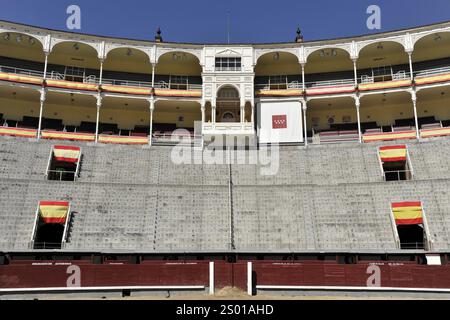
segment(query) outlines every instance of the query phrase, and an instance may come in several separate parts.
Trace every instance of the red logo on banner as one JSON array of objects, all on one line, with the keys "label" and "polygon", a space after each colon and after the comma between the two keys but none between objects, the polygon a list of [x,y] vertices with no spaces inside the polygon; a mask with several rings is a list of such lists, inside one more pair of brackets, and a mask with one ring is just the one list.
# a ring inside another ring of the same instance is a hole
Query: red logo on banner
[{"label": "red logo on banner", "polygon": [[272,125],[273,129],[286,129],[287,127],[287,116],[285,115],[273,115],[272,118]]}]

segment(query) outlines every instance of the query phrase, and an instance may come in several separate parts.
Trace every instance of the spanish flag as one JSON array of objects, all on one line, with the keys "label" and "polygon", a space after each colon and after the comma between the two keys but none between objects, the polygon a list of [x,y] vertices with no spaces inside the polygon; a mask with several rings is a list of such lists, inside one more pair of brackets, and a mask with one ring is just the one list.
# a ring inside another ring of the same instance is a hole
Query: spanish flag
[{"label": "spanish flag", "polygon": [[41,201],[39,204],[39,213],[42,220],[46,223],[50,223],[61,224],[65,223],[69,208],[69,202],[45,201]]},{"label": "spanish flag", "polygon": [[53,151],[54,159],[58,161],[65,162],[74,163],[78,163],[78,162],[80,155],[80,147],[72,146],[64,146],[58,145],[60,146],[54,146]]},{"label": "spanish flag", "polygon": [[408,225],[423,224],[423,211],[421,201],[418,202],[404,202],[392,203],[391,206],[395,221],[397,225]]},{"label": "spanish flag", "polygon": [[387,146],[381,147],[379,148],[379,152],[380,158],[382,162],[389,162],[406,161],[407,151],[407,150],[405,145],[398,145],[394,146]]}]

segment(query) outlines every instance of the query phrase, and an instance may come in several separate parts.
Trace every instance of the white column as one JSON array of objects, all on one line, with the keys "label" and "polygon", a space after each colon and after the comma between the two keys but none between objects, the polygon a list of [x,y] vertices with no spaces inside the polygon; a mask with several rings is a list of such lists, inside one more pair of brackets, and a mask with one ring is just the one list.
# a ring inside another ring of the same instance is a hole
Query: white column
[{"label": "white column", "polygon": [[100,59],[100,68],[99,81],[99,85],[102,85],[103,73],[103,69],[104,59]]},{"label": "white column", "polygon": [[359,143],[362,143],[362,133],[361,128],[360,111],[360,100],[359,96],[355,96],[355,102],[357,114],[357,118],[358,130]]},{"label": "white column", "polygon": [[205,122],[205,105],[201,105],[201,115],[202,127]]},{"label": "white column", "polygon": [[39,121],[38,126],[37,139],[40,139],[41,137],[42,122],[44,105],[46,98],[46,92],[44,88],[41,89],[40,100],[40,106]]},{"label": "white column", "polygon": [[245,106],[242,106],[241,104],[240,109],[240,121],[242,125],[245,121]]},{"label": "white column", "polygon": [[253,290],[252,271],[252,262],[247,262],[247,294],[251,296],[252,296]]},{"label": "white column", "polygon": [[209,294],[212,295],[214,294],[215,288],[214,270],[214,262],[209,262]]},{"label": "white column", "polygon": [[45,56],[44,71],[43,79],[46,80],[47,76],[48,64],[48,59],[49,53],[47,52],[45,52]]},{"label": "white column", "polygon": [[152,63],[152,88],[156,87],[155,86],[155,70],[156,64],[154,63]]},{"label": "white column", "polygon": [[102,105],[102,96],[99,94],[98,93],[96,107],[97,107],[96,120],[96,125],[95,140],[96,144],[98,142],[99,130],[99,123],[100,109]]},{"label": "white column", "polygon": [[307,117],[306,119],[307,104],[306,100],[304,101],[300,101],[301,105],[302,105],[303,115],[303,122],[304,130],[305,146],[309,145],[308,144],[307,129]]},{"label": "white column", "polygon": [[303,63],[301,64],[302,72],[302,88],[303,92],[306,92],[305,75],[305,72],[304,67],[305,69],[305,64]]},{"label": "white column", "polygon": [[420,138],[419,129],[418,119],[417,110],[417,96],[415,91],[412,91],[411,93],[413,105],[414,111],[415,124],[416,132],[416,138],[418,139]]},{"label": "white column", "polygon": [[214,105],[212,105],[211,110],[211,116],[212,124],[215,125],[216,121],[216,106]]},{"label": "white column", "polygon": [[353,59],[354,75],[355,85],[355,89],[358,85],[358,80],[357,65],[357,59]]},{"label": "white column", "polygon": [[151,147],[152,143],[152,139],[153,123],[153,115],[155,107],[155,102],[153,98],[149,101],[150,103],[150,108],[149,106],[150,114],[149,131],[149,144]]},{"label": "white column", "polygon": [[409,59],[410,75],[411,81],[415,80],[414,79],[413,70],[412,55],[412,52],[407,52],[408,54]]}]

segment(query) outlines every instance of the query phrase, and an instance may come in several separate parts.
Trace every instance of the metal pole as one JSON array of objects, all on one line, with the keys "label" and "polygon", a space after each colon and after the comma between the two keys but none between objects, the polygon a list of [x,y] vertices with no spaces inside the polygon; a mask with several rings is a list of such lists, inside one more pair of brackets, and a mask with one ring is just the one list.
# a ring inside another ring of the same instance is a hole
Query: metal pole
[{"label": "metal pole", "polygon": [[40,106],[39,121],[38,126],[37,139],[40,139],[41,137],[42,120],[43,114],[44,103],[46,99],[46,93],[44,88],[41,89],[40,102]]},{"label": "metal pole", "polygon": [[97,97],[97,105],[96,124],[95,141],[95,143],[98,143],[99,129],[99,122],[100,110],[102,103],[102,96],[99,94]]}]

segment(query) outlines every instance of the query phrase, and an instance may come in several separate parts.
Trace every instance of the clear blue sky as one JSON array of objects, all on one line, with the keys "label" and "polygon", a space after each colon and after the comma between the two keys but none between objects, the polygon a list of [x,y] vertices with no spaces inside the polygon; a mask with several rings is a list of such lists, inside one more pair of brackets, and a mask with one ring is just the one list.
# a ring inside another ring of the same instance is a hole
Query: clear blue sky
[{"label": "clear blue sky", "polygon": [[156,27],[161,26],[165,41],[202,43],[227,42],[227,10],[231,11],[231,42],[248,42],[252,43],[294,41],[296,27],[300,26],[306,40],[323,39],[374,33],[366,27],[367,14],[366,9],[370,4],[380,5],[382,12],[382,28],[379,32],[405,28],[450,20],[450,0],[263,0],[252,1],[248,0],[82,0],[0,0],[0,19],[55,29],[66,30],[66,8],[72,4],[80,5],[82,12],[82,33],[141,39],[153,39]]}]

